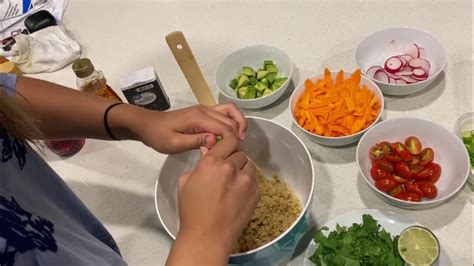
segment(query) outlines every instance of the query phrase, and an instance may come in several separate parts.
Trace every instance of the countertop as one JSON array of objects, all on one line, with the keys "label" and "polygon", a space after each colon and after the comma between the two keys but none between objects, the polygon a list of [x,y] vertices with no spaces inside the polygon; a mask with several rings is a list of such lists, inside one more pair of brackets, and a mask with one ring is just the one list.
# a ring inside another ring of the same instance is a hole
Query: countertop
[{"label": "countertop", "polygon": [[[174,110],[197,103],[179,68],[165,42],[165,35],[176,30],[183,31],[213,91],[217,95],[213,77],[218,63],[229,53],[243,46],[255,44],[266,44],[278,47],[287,52],[296,68],[290,86],[294,86],[313,74],[320,73],[324,68],[352,70],[356,68],[353,53],[358,42],[374,31],[393,26],[411,26],[424,29],[438,36],[446,46],[449,60],[445,72],[427,90],[408,97],[386,97],[385,119],[410,116],[432,120],[452,130],[457,117],[473,109],[472,68],[472,3],[468,1],[374,1],[370,2],[350,1],[280,1],[276,2],[258,1],[102,1],[70,1],[64,17],[64,25],[74,38],[81,43],[83,56],[89,57],[97,68],[103,71],[112,87],[118,89],[119,76],[149,66],[154,66],[170,99]],[[62,159],[46,151],[47,161],[61,175],[84,202],[105,225],[117,241],[125,260],[131,265],[164,265],[172,241],[161,226],[154,207],[154,186],[166,155],[160,154],[137,142],[112,142],[88,140],[81,152],[70,158]],[[389,205],[376,196],[362,180],[355,161],[356,145],[339,149],[320,146],[306,139],[291,122],[288,107],[289,93],[269,108],[244,112],[248,114],[272,119],[288,127],[301,137],[310,151],[315,165],[316,175],[312,220],[319,226],[339,215],[355,209],[372,208],[392,211],[412,217],[435,232],[454,265],[472,265],[473,250],[472,197],[467,185],[448,202],[434,208],[420,211],[405,210]],[[37,75],[37,77],[75,88],[75,76],[69,66],[57,72]],[[300,266],[304,259],[301,255],[289,263]]]}]

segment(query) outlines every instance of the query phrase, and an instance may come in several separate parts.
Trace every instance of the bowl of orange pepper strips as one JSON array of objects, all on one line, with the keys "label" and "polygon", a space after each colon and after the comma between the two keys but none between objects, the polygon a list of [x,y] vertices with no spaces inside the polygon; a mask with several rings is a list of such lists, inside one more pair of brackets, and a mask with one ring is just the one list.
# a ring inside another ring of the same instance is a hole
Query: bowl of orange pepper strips
[{"label": "bowl of orange pepper strips", "polygon": [[336,72],[332,72],[326,68],[323,74],[307,79],[295,89],[290,99],[290,108],[294,122],[310,139],[317,143],[327,146],[344,146],[357,142],[368,129],[381,119],[382,111],[384,108],[384,102],[382,92],[374,82],[362,75],[359,69],[352,73],[342,71]]}]

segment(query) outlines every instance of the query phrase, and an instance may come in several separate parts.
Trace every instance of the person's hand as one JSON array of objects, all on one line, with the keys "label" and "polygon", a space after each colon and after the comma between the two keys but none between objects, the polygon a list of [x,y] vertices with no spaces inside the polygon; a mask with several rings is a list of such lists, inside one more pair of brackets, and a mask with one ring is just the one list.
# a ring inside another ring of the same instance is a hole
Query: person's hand
[{"label": "person's hand", "polygon": [[249,161],[245,153],[238,150],[238,139],[224,137],[222,141],[210,149],[200,160],[194,170],[180,177],[178,196],[180,223],[180,229],[175,244],[166,265],[225,265],[234,245],[248,222],[259,200],[258,186],[255,179],[255,165]]},{"label": "person's hand", "polygon": [[136,124],[136,129],[137,139],[141,141],[146,145],[155,149],[163,153],[172,154],[178,153],[192,149],[196,149],[202,146],[209,148],[213,147],[217,142],[217,136],[233,138],[244,140],[247,124],[244,115],[234,104],[229,103],[212,107],[202,106],[195,106],[174,111],[164,112],[149,111],[141,113]]}]

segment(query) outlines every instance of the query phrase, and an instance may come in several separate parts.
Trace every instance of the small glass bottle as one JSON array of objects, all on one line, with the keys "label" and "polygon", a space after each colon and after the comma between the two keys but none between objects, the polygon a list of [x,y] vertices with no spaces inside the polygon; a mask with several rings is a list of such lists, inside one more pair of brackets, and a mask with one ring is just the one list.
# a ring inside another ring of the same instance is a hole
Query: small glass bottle
[{"label": "small glass bottle", "polygon": [[75,61],[72,66],[73,70],[77,77],[76,83],[78,88],[82,91],[87,93],[91,93],[101,97],[122,101],[121,99],[114,91],[111,87],[107,85],[106,79],[101,71],[95,69],[91,61],[87,58],[82,58]]}]

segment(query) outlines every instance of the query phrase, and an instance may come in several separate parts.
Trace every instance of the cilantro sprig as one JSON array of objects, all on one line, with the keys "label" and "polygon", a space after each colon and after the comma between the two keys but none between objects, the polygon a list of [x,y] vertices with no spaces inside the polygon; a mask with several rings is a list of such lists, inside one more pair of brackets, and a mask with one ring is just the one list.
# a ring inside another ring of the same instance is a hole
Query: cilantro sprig
[{"label": "cilantro sprig", "polygon": [[314,241],[319,244],[315,252],[310,258],[313,263],[319,266],[337,266],[342,265],[347,266],[370,265],[403,266],[404,262],[398,253],[397,245],[398,235],[392,239],[391,235],[381,227],[375,219],[370,214],[363,214],[363,224],[358,224],[354,223],[351,227],[347,228],[344,226],[337,225],[335,230],[325,236],[323,232],[329,230],[326,226],[317,231],[314,237]]}]

